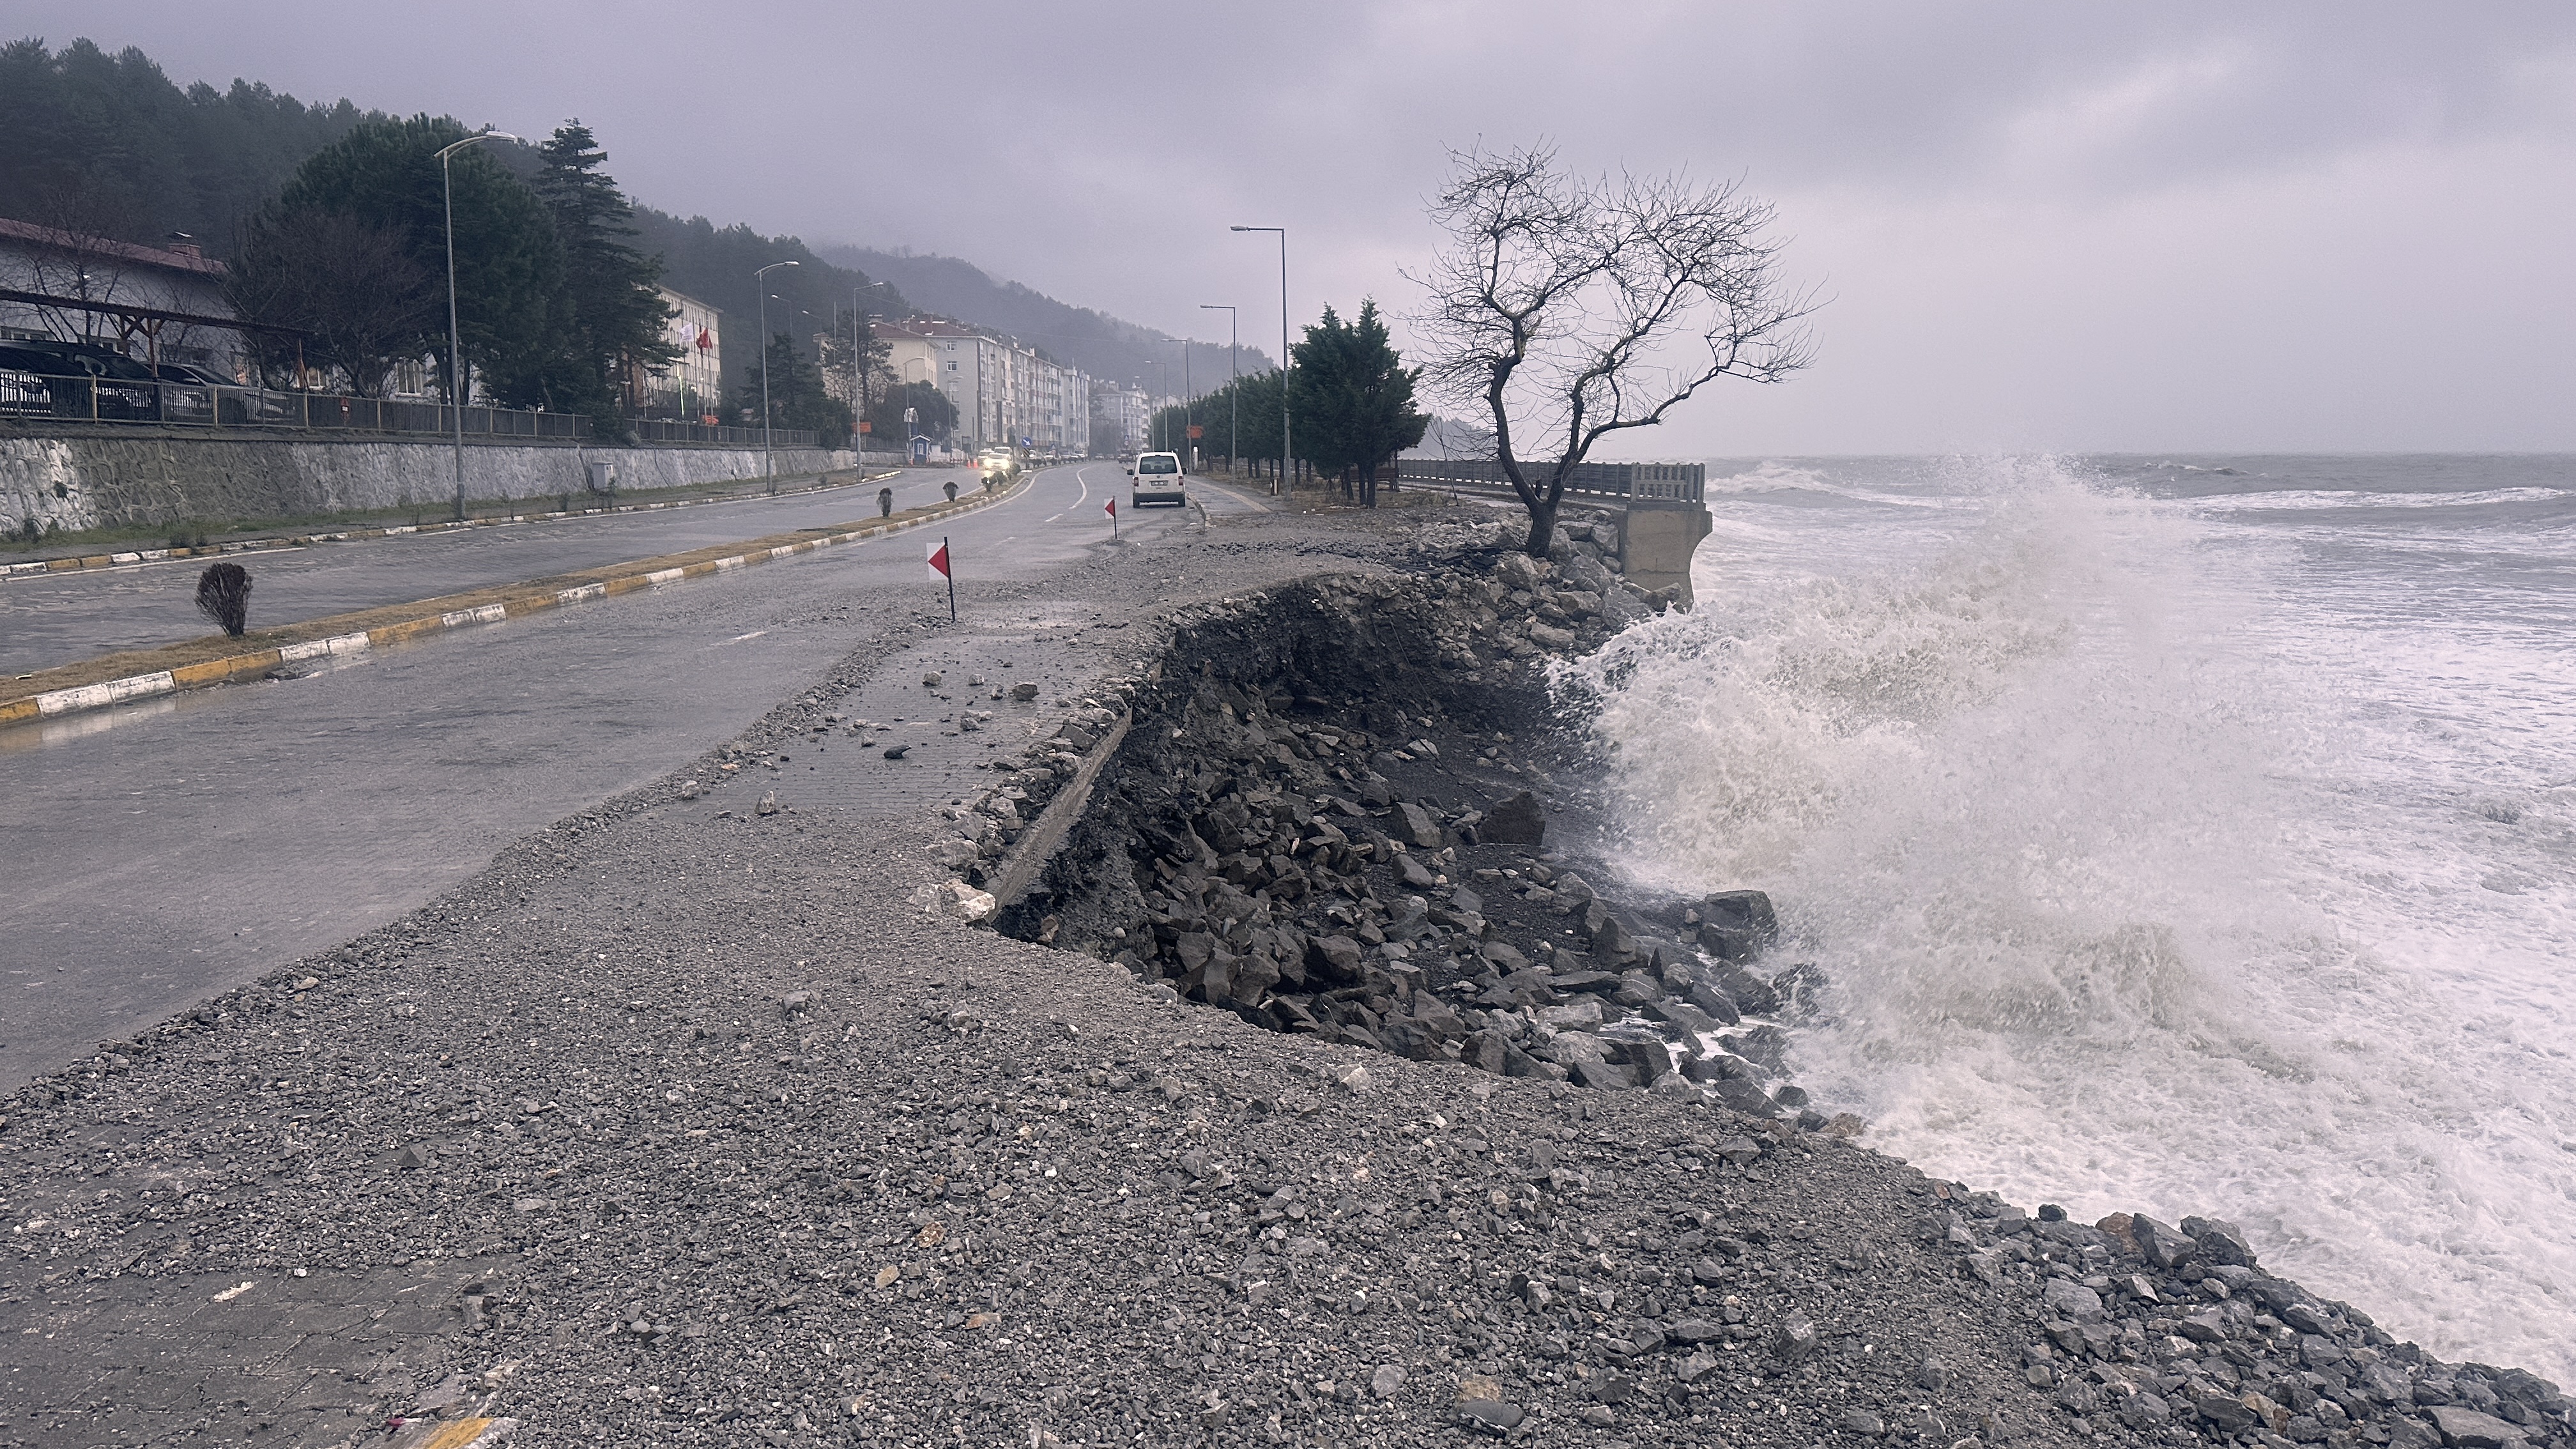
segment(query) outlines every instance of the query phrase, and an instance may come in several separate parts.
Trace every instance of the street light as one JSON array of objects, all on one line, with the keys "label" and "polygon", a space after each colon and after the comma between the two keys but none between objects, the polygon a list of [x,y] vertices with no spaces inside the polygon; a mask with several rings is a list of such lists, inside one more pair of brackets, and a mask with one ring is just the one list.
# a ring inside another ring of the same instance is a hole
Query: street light
[{"label": "street light", "polygon": [[1201,310],[1225,310],[1229,312],[1229,437],[1228,442],[1229,476],[1231,476],[1231,465],[1237,456],[1233,450],[1238,446],[1239,400],[1239,363],[1237,349],[1237,308],[1227,304],[1200,304]]},{"label": "street light", "polygon": [[764,429],[764,470],[770,496],[776,496],[776,485],[771,437],[773,424],[769,393],[770,371],[767,365],[766,352],[769,342],[765,317],[765,305],[768,298],[765,287],[765,275],[768,270],[801,265],[798,261],[788,260],[768,264],[755,270],[755,282],[759,293],[762,388],[762,405]]},{"label": "street light", "polygon": [[1289,388],[1291,359],[1289,348],[1288,281],[1286,249],[1286,229],[1281,227],[1238,226],[1229,228],[1235,232],[1256,232],[1277,233],[1279,240],[1282,305],[1282,457],[1278,491],[1287,491],[1291,456]]},{"label": "street light", "polygon": [[448,145],[435,153],[441,165],[444,201],[447,267],[450,294],[451,402],[455,409],[454,454],[455,487],[454,516],[460,522],[466,518],[466,507],[462,444],[463,432],[462,415],[466,392],[461,366],[461,346],[458,334],[458,311],[453,228],[452,179],[450,175],[450,156],[461,148],[487,139],[522,140],[517,136],[488,129]]},{"label": "street light", "polygon": [[861,310],[861,298],[866,290],[892,286],[887,282],[875,282],[856,285],[853,294],[853,394],[855,402],[853,444],[857,451],[861,479],[865,477],[866,408],[863,336],[867,315]]}]

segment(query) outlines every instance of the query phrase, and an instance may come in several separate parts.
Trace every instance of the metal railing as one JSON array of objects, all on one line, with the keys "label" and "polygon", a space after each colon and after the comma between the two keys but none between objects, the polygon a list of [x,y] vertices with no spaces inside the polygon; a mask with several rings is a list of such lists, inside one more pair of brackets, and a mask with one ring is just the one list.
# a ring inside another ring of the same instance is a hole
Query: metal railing
[{"label": "metal railing", "polygon": [[[1566,478],[1565,493],[1570,496],[1609,497],[1640,501],[1676,501],[1696,503],[1704,502],[1705,465],[1696,463],[1585,463],[1576,464]],[[1466,486],[1509,491],[1511,484],[1498,462],[1483,460],[1450,460],[1403,457],[1397,461],[1397,479],[1402,486]],[[1524,461],[1521,466],[1523,477],[1535,483],[1544,478],[1549,465]]]},{"label": "metal railing", "polygon": [[[0,415],[104,423],[138,423],[215,428],[272,428],[452,435],[458,426],[458,410],[440,403],[232,386],[0,372]],[[592,436],[589,420],[581,415],[470,406],[463,409],[462,430],[472,436],[583,440]]]},{"label": "metal railing", "polygon": [[[757,447],[765,442],[760,428],[715,425],[656,419],[629,419],[628,424],[640,441],[710,443]],[[776,446],[802,448],[818,447],[817,434],[812,430],[780,428],[769,435]]]}]

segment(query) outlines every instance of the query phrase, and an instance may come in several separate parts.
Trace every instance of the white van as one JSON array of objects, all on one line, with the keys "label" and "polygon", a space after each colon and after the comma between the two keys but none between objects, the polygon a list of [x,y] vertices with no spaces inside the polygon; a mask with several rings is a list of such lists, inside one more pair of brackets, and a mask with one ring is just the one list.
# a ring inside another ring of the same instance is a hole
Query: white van
[{"label": "white van", "polygon": [[1185,479],[1179,455],[1172,452],[1148,452],[1140,454],[1128,471],[1134,481],[1131,490],[1131,507],[1141,507],[1149,503],[1164,503],[1186,506]]}]

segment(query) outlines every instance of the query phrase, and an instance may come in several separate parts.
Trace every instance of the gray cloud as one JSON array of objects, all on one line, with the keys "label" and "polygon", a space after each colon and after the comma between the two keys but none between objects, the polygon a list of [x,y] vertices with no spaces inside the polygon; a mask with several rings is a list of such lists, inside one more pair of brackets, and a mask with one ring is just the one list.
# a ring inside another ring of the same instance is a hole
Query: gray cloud
[{"label": "gray cloud", "polygon": [[1680,452],[1989,446],[2576,447],[2563,402],[2576,371],[2567,269],[2576,181],[2576,11],[2562,4],[2049,4],[1595,5],[1416,3],[845,6],[447,6],[440,18],[354,10],[327,24],[276,0],[119,7],[17,0],[15,32],[143,46],[180,79],[251,76],[303,96],[444,112],[529,133],[576,114],[596,127],[629,189],[654,205],[832,240],[950,252],[1068,300],[1169,329],[1206,331],[1201,301],[1241,304],[1247,335],[1275,332],[1275,254],[1228,222],[1291,225],[1295,312],[1374,295],[1399,311],[1432,240],[1420,212],[1450,145],[1554,137],[1573,164],[1737,176],[1780,203],[1795,272],[1829,291],[1822,366],[1789,388],[1715,399],[1652,444]]}]

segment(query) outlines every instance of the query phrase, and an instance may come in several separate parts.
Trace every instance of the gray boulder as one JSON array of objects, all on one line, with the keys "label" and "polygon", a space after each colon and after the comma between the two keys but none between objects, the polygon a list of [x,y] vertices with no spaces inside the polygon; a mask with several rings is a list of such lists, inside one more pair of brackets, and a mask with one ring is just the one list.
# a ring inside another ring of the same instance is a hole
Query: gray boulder
[{"label": "gray boulder", "polygon": [[2181,1223],[2181,1231],[2195,1241],[2197,1257],[2204,1261],[2221,1266],[2241,1266],[2249,1268],[2256,1266],[2256,1257],[2241,1229],[2228,1221],[2187,1216]]},{"label": "gray boulder", "polygon": [[2473,1409],[2451,1405],[2435,1406],[2428,1411],[2444,1444],[2455,1449],[2517,1449],[2529,1441],[2520,1428],[2502,1419]]},{"label": "gray boulder", "polygon": [[1479,837],[1488,843],[1538,846],[1544,843],[1546,824],[1544,813],[1531,792],[1524,791],[1489,810],[1478,828]]}]

